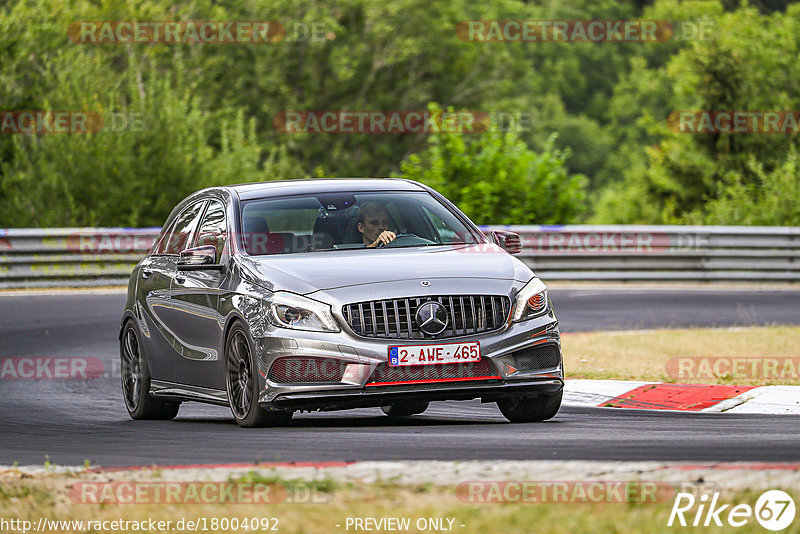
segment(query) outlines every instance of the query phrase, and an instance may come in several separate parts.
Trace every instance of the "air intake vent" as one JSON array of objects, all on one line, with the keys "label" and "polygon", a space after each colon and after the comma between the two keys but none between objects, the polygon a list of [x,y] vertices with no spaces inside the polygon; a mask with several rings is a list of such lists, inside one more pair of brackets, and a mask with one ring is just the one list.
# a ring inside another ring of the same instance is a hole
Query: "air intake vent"
[{"label": "air intake vent", "polygon": [[285,384],[332,383],[337,383],[342,380],[347,364],[339,360],[326,358],[302,357],[287,357],[276,359],[269,371],[269,381]]},{"label": "air intake vent", "polygon": [[515,366],[518,372],[534,372],[552,369],[559,366],[561,359],[560,351],[556,344],[548,344],[519,351],[513,353],[515,362]]}]

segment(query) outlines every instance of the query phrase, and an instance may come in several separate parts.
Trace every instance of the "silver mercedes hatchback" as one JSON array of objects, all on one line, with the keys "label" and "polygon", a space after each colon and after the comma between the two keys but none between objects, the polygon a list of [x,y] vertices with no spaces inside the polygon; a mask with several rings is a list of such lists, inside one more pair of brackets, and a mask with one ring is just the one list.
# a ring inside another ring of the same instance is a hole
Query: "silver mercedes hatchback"
[{"label": "silver mercedes hatchback", "polygon": [[562,404],[563,372],[558,324],[544,283],[522,262],[510,255],[521,251],[519,235],[507,231],[483,232],[443,196],[421,183],[395,179],[309,179],[246,184],[205,189],[192,194],[173,209],[152,249],[132,271],[120,331],[122,387],[126,407],[132,419],[172,419],[184,400],[228,405],[238,425],[249,427],[287,424],[294,412],[379,407],[390,417],[424,413],[431,401],[480,400],[497,403],[502,414],[513,423],[552,419]]}]

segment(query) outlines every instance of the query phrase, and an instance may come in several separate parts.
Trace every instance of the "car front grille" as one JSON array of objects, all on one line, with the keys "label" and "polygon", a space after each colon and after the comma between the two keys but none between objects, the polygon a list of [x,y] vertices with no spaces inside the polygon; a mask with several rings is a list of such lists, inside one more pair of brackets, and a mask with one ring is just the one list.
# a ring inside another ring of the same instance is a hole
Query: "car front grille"
[{"label": "car front grille", "polygon": [[488,379],[501,379],[492,362],[486,358],[476,362],[458,363],[452,364],[432,365],[390,366],[385,362],[378,365],[365,386],[373,386],[414,383],[460,381]]},{"label": "car front grille", "polygon": [[[508,318],[510,311],[510,301],[508,297],[492,295],[458,295],[456,296],[431,296],[361,302],[343,306],[342,312],[348,324],[356,334],[366,337],[402,339],[441,339],[488,332],[501,328]],[[429,301],[436,301],[443,305],[447,313],[447,325],[442,332],[434,335],[422,332],[417,324],[416,315],[418,308]]]}]

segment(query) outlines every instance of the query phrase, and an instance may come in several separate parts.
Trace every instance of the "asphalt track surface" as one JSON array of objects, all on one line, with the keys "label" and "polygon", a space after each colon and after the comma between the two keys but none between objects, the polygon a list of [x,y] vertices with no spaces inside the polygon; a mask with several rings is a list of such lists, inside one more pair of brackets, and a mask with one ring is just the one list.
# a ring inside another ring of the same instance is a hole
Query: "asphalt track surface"
[{"label": "asphalt track surface", "polygon": [[[282,428],[238,429],[226,408],[185,402],[175,422],[134,422],[129,419],[122,403],[118,377],[107,377],[90,380],[0,380],[0,464],[40,465],[46,460],[63,465],[82,465],[85,460],[104,466],[202,463],[438,459],[442,460],[501,459],[649,460],[706,462],[725,461],[800,461],[800,422],[796,416],[701,414],[601,408],[564,407],[552,421],[535,424],[507,424],[493,403],[482,405],[478,401],[433,403],[424,415],[394,421],[382,416],[378,408],[296,415],[290,426]],[[800,324],[800,291],[724,290],[564,289],[550,292],[564,332],[692,326],[744,326],[766,324]],[[73,293],[48,295],[0,295],[0,357],[95,357],[110,367],[118,357],[117,332],[124,294]]]}]

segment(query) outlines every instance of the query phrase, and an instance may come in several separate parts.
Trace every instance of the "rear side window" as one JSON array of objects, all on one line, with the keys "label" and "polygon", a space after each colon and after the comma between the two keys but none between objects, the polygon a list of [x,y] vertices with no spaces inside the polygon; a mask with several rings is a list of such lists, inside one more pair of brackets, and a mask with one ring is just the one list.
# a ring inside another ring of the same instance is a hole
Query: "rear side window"
[{"label": "rear side window", "polygon": [[172,224],[163,228],[162,229],[153,248],[149,254],[163,254],[165,249],[167,240],[174,226],[174,219]]},{"label": "rear side window", "polygon": [[216,247],[218,261],[223,251],[227,240],[227,231],[225,211],[224,205],[220,201],[211,200],[199,228],[194,246],[199,246],[212,245]]},{"label": "rear side window", "polygon": [[176,218],[166,239],[162,239],[155,251],[156,254],[179,254],[182,250],[187,249],[197,227],[204,202],[198,202],[185,210]]}]

